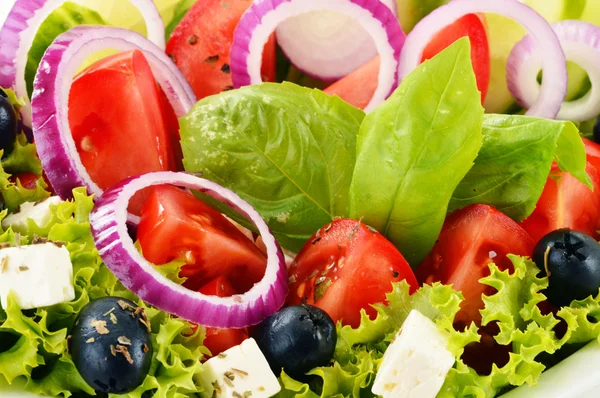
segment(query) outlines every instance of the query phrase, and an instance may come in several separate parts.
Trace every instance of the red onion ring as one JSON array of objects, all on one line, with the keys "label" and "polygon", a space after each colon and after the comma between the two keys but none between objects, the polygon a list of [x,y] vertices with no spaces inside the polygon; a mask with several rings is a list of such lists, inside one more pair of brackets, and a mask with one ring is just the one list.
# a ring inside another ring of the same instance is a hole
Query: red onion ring
[{"label": "red onion ring", "polygon": [[[71,1],[85,5],[85,0],[16,0],[5,22],[0,31],[0,86],[14,89],[18,97],[26,99],[26,105],[21,110],[24,124],[31,127],[31,109],[25,81],[25,69],[27,61],[27,56],[39,27],[53,11],[67,1]],[[146,24],[149,39],[164,51],[165,45],[165,35],[164,24],[160,15],[152,0],[129,0],[140,12]]]},{"label": "red onion ring", "polygon": [[[342,78],[365,64],[377,56],[377,50],[372,38],[354,18],[338,12],[330,12],[319,10],[299,15],[282,22],[276,29],[276,35],[278,43],[282,51],[298,70],[309,76],[324,81],[334,81]],[[379,0],[397,15],[397,5],[395,0]]]},{"label": "red onion ring", "polygon": [[408,36],[400,58],[399,79],[401,80],[419,65],[423,50],[437,32],[466,14],[477,13],[496,13],[512,19],[522,24],[535,40],[544,55],[543,66],[544,74],[553,77],[543,82],[539,98],[529,109],[527,115],[551,119],[555,118],[566,95],[567,85],[567,79],[566,60],[558,39],[552,28],[544,18],[529,7],[514,0],[455,0],[437,9],[420,21]]},{"label": "red onion ring", "polygon": [[100,196],[102,189],[92,180],[82,163],[73,139],[68,119],[68,100],[73,78],[78,68],[87,57],[96,52],[105,49],[115,49],[123,51],[138,49],[144,53],[158,82],[164,91],[178,117],[187,114],[196,101],[192,90],[182,74],[168,56],[158,47],[142,36],[134,32],[119,28],[79,26],[59,36],[44,54],[34,84],[32,117],[34,136],[41,161],[49,181],[57,194],[64,199],[69,198],[73,189],[80,186],[86,186],[89,192]]},{"label": "red onion ring", "polygon": [[396,72],[399,61],[400,52],[404,44],[405,36],[395,16],[389,8],[380,1],[349,0],[345,1],[333,0],[267,0],[255,2],[244,15],[237,26],[231,51],[231,69],[234,86],[239,87],[252,84],[258,84],[262,82],[261,72],[262,50],[269,37],[275,30],[280,23],[290,18],[315,10],[327,10],[340,12],[355,17],[360,24],[373,36],[376,46],[382,60],[379,75],[379,83],[372,99],[365,109],[367,112],[372,110],[389,96],[397,86],[398,81]]},{"label": "red onion ring", "polygon": [[[273,314],[284,304],[287,291],[287,269],[282,251],[263,219],[250,205],[233,192],[215,183],[190,174],[170,172],[157,172],[129,179],[106,191],[99,199],[90,217],[91,226],[96,246],[105,264],[126,287],[150,304],[164,311],[201,325],[220,328],[240,328],[260,323],[265,318]],[[225,298],[204,295],[185,288],[169,280],[154,269],[152,265],[137,251],[132,240],[129,236],[126,224],[128,202],[135,193],[144,188],[165,184],[176,185],[200,191],[226,204],[253,223],[261,235],[267,251],[267,266],[264,278],[244,294]]]},{"label": "red onion ring", "polygon": [[[580,21],[562,21],[551,25],[559,39],[568,61],[572,61],[580,65],[588,72],[592,85],[591,90],[582,98],[572,101],[563,102],[556,119],[571,120],[581,122],[590,120],[600,115],[600,72],[598,65],[600,65],[600,28],[592,24]],[[525,108],[531,107],[540,94],[540,88],[537,77],[542,65],[543,55],[529,34],[515,46],[510,55],[507,62],[507,75],[508,87],[521,106]]]}]

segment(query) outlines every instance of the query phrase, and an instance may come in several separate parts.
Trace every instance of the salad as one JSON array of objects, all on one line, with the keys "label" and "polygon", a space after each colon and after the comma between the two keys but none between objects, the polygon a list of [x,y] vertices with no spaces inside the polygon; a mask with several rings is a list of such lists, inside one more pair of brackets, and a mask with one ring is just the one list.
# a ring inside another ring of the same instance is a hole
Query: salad
[{"label": "salad", "polygon": [[0,396],[171,398],[466,397],[594,397],[600,386],[600,218],[600,74],[600,24],[597,1],[435,0],[17,0],[0,4],[6,16],[0,36]]}]

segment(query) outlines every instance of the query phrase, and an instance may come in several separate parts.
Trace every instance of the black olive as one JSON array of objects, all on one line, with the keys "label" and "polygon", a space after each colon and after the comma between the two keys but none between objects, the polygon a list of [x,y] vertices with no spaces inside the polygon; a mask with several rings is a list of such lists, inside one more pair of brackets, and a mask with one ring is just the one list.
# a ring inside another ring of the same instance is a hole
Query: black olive
[{"label": "black olive", "polygon": [[303,379],[306,373],[316,367],[328,365],[333,356],[337,340],[336,327],[329,315],[321,309],[308,305],[300,305],[284,308],[267,318],[254,329],[253,336],[275,374],[280,375],[282,368],[289,375],[297,379]]},{"label": "black olive", "polygon": [[549,277],[549,286],[545,294],[550,302],[556,306],[568,306],[574,300],[579,300],[598,295],[600,287],[600,244],[592,237],[584,233],[564,228],[556,230],[546,235],[536,244],[533,254],[533,260],[544,275]]},{"label": "black olive", "polygon": [[596,143],[600,144],[600,118],[598,118],[595,123],[593,131],[593,141]]},{"label": "black olive", "polygon": [[8,96],[4,90],[0,88],[0,96],[6,98],[8,98]]},{"label": "black olive", "polygon": [[142,384],[148,373],[152,362],[152,351],[151,336],[148,329],[145,314],[131,301],[117,297],[109,297],[92,301],[82,310],[73,328],[70,340],[70,353],[77,369],[86,382],[98,392],[107,393],[124,394],[133,390]]},{"label": "black olive", "polygon": [[18,131],[18,120],[16,111],[6,96],[0,96],[0,149],[4,150],[4,156],[6,156],[12,152]]}]

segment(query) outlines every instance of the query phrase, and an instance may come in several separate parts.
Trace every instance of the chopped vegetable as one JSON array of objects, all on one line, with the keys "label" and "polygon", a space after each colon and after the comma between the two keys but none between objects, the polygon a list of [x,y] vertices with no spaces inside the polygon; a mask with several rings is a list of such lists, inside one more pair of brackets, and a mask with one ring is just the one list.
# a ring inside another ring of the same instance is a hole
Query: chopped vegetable
[{"label": "chopped vegetable", "polygon": [[316,307],[302,304],[298,306],[292,306],[282,309],[266,319],[257,326],[253,332],[252,336],[265,356],[273,372],[277,375],[284,371],[289,375],[303,380],[306,373],[319,366],[328,366],[333,356],[337,340],[336,328],[334,322],[326,312]]},{"label": "chopped vegetable", "polygon": [[96,392],[106,393],[123,394],[133,391],[143,383],[147,376],[152,363],[152,344],[150,331],[147,327],[149,321],[145,312],[144,308],[138,307],[134,302],[118,297],[106,297],[92,301],[82,308],[71,332],[69,343],[69,352],[78,371],[88,384],[93,387]]},{"label": "chopped vegetable", "polygon": [[600,288],[600,244],[593,238],[581,232],[568,229],[559,229],[544,236],[536,245],[532,255],[534,261],[543,275],[548,277],[549,283],[548,289],[544,293],[552,304],[558,307],[567,306],[574,300],[582,300],[597,294]]}]

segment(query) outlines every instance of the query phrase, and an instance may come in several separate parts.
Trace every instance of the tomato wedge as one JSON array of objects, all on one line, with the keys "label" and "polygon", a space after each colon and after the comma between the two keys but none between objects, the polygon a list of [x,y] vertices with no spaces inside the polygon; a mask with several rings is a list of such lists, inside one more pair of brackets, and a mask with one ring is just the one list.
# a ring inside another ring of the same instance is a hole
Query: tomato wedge
[{"label": "tomato wedge", "polygon": [[[215,356],[225,351],[230,348],[238,345],[248,338],[248,332],[247,328],[239,329],[228,329],[206,328],[206,336],[203,344],[210,350],[212,355]],[[199,290],[202,294],[223,297],[231,296],[237,293],[226,276],[221,276],[211,281]]]},{"label": "tomato wedge", "polygon": [[24,172],[11,176],[9,180],[15,184],[20,183],[23,187],[31,190],[36,188],[36,183],[39,178],[39,176],[33,173],[29,172]]},{"label": "tomato wedge", "polygon": [[[173,110],[154,79],[151,68],[143,54],[136,50],[114,55],[96,62],[77,76],[73,82],[69,99],[69,121],[73,137],[82,162],[94,182],[102,189],[106,189],[127,178],[150,172],[158,171],[177,170],[179,160],[176,154],[180,151],[178,140],[178,123]],[[138,215],[145,199],[138,195],[132,202],[130,209]]]},{"label": "tomato wedge", "polygon": [[140,223],[138,227],[137,234],[145,258],[155,264],[164,264],[177,259],[186,262],[179,275],[188,279],[184,285],[190,289],[197,291],[212,280],[221,276],[226,276],[236,292],[244,293],[263,277],[266,267],[266,257],[250,239],[220,213],[195,197],[189,192],[173,186],[159,186],[153,188],[142,210]]},{"label": "tomato wedge", "polygon": [[457,40],[462,37],[469,37],[471,45],[471,58],[477,82],[477,86],[481,93],[482,104],[486,98],[490,77],[490,53],[484,17],[476,14],[468,14],[459,19],[454,23],[441,30],[427,46],[423,52],[422,58],[422,62],[432,58]]},{"label": "tomato wedge", "polygon": [[[247,0],[204,0],[196,2],[173,32],[167,44],[166,51],[183,73],[193,89],[198,99],[225,91],[233,88],[230,70],[230,51],[235,30],[239,21],[252,2]],[[276,45],[274,34],[263,49],[263,64],[262,73],[264,81],[275,81],[276,71]]]},{"label": "tomato wedge", "polygon": [[553,165],[542,194],[533,213],[520,224],[525,228],[536,242],[549,232],[562,228],[569,228],[583,232],[600,240],[598,232],[600,228],[600,171],[595,165],[600,166],[600,158],[588,154],[586,170],[593,183],[594,192],[570,174],[560,170],[556,164]]},{"label": "tomato wedge", "polygon": [[406,280],[411,287],[411,293],[417,289],[417,282],[412,270],[404,258],[394,245],[378,232],[359,221],[348,219],[342,219],[333,222],[316,233],[300,252],[289,270],[290,290],[288,297],[288,304],[297,305],[302,303],[314,305],[326,311],[335,322],[340,321],[356,328],[360,323],[360,312],[363,308],[372,319],[377,313],[370,304],[385,302],[387,293],[392,289],[391,283]]},{"label": "tomato wedge", "polygon": [[[422,58],[422,62],[433,57],[460,38],[468,36],[471,43],[471,56],[478,87],[482,95],[482,104],[486,96],[490,77],[490,54],[484,18],[472,13],[461,18],[438,33],[425,49]],[[380,61],[378,57],[326,88],[324,92],[330,95],[336,95],[357,108],[364,109],[371,99],[377,86]]]},{"label": "tomato wedge", "polygon": [[509,269],[513,266],[508,258],[508,254],[531,256],[535,242],[521,226],[504,214],[487,205],[472,205],[463,209],[455,211],[447,217],[437,242],[430,254],[416,270],[417,277],[420,283],[440,282],[444,284],[450,284],[464,295],[465,300],[456,319],[460,328],[466,326],[473,322],[480,323],[481,317],[479,310],[483,309],[482,294],[491,294],[495,290],[478,282],[482,278],[489,275],[488,263],[493,262],[502,270]]}]

